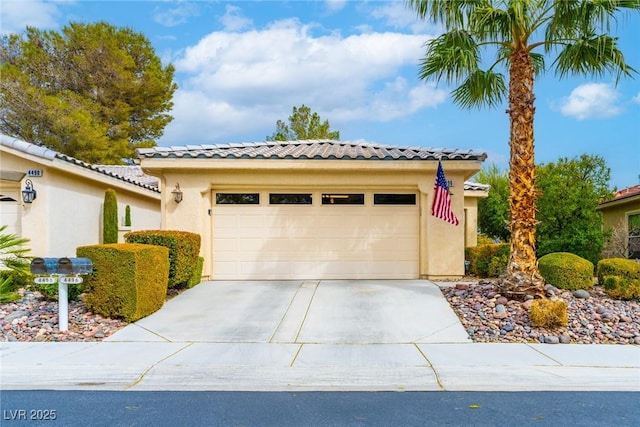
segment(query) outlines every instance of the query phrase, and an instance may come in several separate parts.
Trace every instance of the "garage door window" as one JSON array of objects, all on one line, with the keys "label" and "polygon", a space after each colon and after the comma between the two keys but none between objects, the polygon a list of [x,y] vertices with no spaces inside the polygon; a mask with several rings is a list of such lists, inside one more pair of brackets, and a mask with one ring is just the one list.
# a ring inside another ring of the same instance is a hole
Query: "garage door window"
[{"label": "garage door window", "polygon": [[416,205],[416,194],[374,194],[374,205]]},{"label": "garage door window", "polygon": [[364,194],[344,194],[326,193],[322,195],[322,205],[337,205],[339,204],[344,205],[364,205]]},{"label": "garage door window", "polygon": [[216,193],[216,204],[241,204],[245,205],[248,204],[259,204],[260,200],[259,193]]},{"label": "garage door window", "polygon": [[294,205],[308,205],[312,204],[312,195],[307,193],[306,194],[290,193],[271,193],[269,196],[269,203],[273,205],[278,205],[282,204],[287,205],[293,204]]}]

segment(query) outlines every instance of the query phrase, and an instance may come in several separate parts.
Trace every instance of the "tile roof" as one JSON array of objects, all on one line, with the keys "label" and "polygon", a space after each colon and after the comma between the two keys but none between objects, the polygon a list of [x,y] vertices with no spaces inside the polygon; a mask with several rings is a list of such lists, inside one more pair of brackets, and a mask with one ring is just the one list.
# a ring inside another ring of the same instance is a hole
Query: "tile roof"
[{"label": "tile roof", "polygon": [[490,189],[490,185],[486,184],[477,183],[469,181],[465,181],[464,186],[464,190],[479,191],[483,191],[488,192]]},{"label": "tile roof", "polygon": [[165,158],[169,159],[184,158],[227,159],[291,159],[314,160],[486,160],[486,153],[445,149],[437,149],[421,147],[397,146],[392,146],[360,141],[308,140],[298,141],[276,141],[203,145],[191,145],[172,147],[161,147],[145,148],[136,150],[137,158]]},{"label": "tile roof", "polygon": [[[153,191],[159,193],[157,178],[146,176],[138,166],[120,166],[94,165],[50,149],[4,135],[0,133],[0,144],[7,147],[48,160],[58,159],[84,168],[100,174],[106,175]],[[138,171],[143,176],[137,175]],[[129,168],[128,170],[123,168]]]},{"label": "tile roof", "polygon": [[627,197],[631,197],[635,195],[639,195],[640,193],[640,185],[636,185],[634,186],[628,187],[620,190],[616,192],[613,200],[617,200],[622,199]]}]

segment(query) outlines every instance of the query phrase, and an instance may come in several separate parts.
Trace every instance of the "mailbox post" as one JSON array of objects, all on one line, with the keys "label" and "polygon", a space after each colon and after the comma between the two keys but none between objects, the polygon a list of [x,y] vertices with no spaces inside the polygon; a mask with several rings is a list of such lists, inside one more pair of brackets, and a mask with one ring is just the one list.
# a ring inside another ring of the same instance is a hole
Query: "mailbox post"
[{"label": "mailbox post", "polygon": [[33,280],[38,284],[50,284],[58,282],[59,331],[68,331],[68,284],[77,284],[82,283],[83,279],[81,275],[93,273],[92,263],[90,259],[86,258],[34,258],[31,263],[31,274],[40,275]]}]

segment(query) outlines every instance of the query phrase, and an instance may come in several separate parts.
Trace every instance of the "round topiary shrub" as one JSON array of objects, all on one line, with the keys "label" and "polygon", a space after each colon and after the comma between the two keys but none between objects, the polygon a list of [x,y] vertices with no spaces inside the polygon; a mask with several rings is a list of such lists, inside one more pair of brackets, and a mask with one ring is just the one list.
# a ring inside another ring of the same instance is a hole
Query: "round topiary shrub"
[{"label": "round topiary shrub", "polygon": [[545,255],[539,259],[538,263],[540,273],[547,282],[561,289],[567,289],[571,290],[582,289],[588,289],[593,287],[594,265],[589,261],[574,254],[563,252],[558,252]]},{"label": "round topiary shrub", "polygon": [[609,296],[619,299],[631,299],[640,298],[640,263],[633,260],[621,258],[610,258],[599,261],[597,268],[598,283],[602,285]]}]

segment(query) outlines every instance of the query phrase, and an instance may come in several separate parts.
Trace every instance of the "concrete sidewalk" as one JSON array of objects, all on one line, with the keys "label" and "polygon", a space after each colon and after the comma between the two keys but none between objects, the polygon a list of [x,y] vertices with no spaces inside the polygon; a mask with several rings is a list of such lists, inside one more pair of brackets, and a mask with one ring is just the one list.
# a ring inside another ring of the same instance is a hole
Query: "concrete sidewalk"
[{"label": "concrete sidewalk", "polygon": [[102,342],[80,343],[0,343],[0,389],[176,390],[231,390],[264,391],[305,390],[429,391],[440,390],[462,391],[581,390],[640,391],[640,346],[614,345],[484,344],[472,343],[436,285],[427,281],[288,281],[284,282],[205,282],[169,301],[160,311],[125,328]]}]

